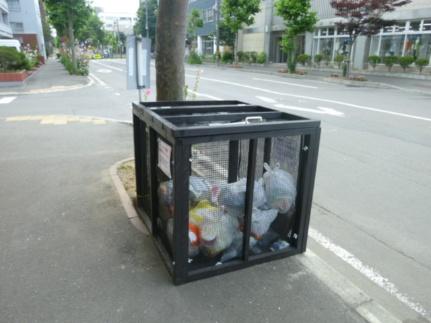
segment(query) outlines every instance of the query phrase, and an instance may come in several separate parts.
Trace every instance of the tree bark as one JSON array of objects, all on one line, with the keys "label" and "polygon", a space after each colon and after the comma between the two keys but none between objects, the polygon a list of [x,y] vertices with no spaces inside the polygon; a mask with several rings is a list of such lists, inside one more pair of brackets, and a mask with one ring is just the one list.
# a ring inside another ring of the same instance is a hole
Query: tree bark
[{"label": "tree bark", "polygon": [[74,29],[73,20],[70,14],[69,13],[68,20],[68,33],[69,43],[69,47],[71,54],[71,58],[74,72],[76,72],[77,68],[76,56],[75,49],[75,42]]},{"label": "tree bark", "polygon": [[184,70],[184,63],[186,32],[186,24],[188,0],[160,0],[157,24],[156,55],[156,67],[157,99],[159,101],[184,100],[185,77]]}]

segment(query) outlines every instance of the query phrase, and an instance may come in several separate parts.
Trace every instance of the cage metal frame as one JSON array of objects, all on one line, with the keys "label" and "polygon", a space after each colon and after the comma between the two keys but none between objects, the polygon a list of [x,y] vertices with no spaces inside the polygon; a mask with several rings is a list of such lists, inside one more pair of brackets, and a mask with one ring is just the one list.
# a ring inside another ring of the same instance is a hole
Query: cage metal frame
[{"label": "cage metal frame", "polygon": [[[133,104],[133,117],[137,199],[136,204],[139,215],[148,228],[170,274],[176,285],[248,267],[257,264],[291,256],[305,252],[307,244],[308,232],[317,164],[321,129],[319,120],[313,120],[267,108],[238,101],[180,101],[176,102],[143,102]],[[189,206],[188,197],[184,199],[184,192],[188,192],[191,167],[191,145],[217,141],[229,141],[229,160],[228,181],[236,180],[238,172],[237,165],[239,140],[249,139],[249,152],[248,157],[243,240],[243,251],[241,259],[233,260],[223,264],[189,271],[188,260],[188,244]],[[249,255],[249,241],[251,234],[251,225],[258,139],[265,138],[264,151],[264,161],[268,161],[271,153],[271,138],[284,136],[301,136],[295,217],[299,218],[295,225],[297,233],[296,246],[269,253]],[[174,201],[174,225],[172,256],[166,251],[157,223],[158,215],[157,158],[157,140],[160,137],[172,147],[172,173]],[[216,120],[229,121],[243,119],[249,115],[275,119],[277,121],[243,125],[203,126],[177,126],[173,122]],[[149,179],[150,199],[149,211],[145,212],[143,199],[144,181]],[[219,113],[229,110],[227,114]]]}]

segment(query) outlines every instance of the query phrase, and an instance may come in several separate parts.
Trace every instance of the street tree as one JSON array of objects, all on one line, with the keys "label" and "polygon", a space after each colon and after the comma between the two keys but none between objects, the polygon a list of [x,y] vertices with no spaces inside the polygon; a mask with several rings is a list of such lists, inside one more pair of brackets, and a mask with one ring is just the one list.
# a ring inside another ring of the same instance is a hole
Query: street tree
[{"label": "street tree", "polygon": [[96,47],[104,45],[105,36],[105,32],[103,28],[103,23],[98,16],[94,10],[92,10],[88,18],[85,23],[79,30],[76,34],[76,38],[80,41],[87,42]]},{"label": "street tree", "polygon": [[193,9],[188,17],[187,28],[187,36],[188,42],[192,44],[192,51],[196,50],[195,49],[194,43],[195,43],[197,35],[197,32],[198,28],[202,28],[204,24],[203,20],[198,9]]},{"label": "street tree", "polygon": [[235,34],[234,51],[235,62],[237,62],[238,32],[244,25],[251,25],[254,21],[254,15],[260,11],[260,0],[222,0],[221,11],[224,20],[224,24]]},{"label": "street tree", "polygon": [[176,100],[184,100],[184,95],[185,81],[184,64],[187,12],[188,0],[159,0],[159,12],[157,21],[156,42],[156,72],[157,94],[157,100],[161,101]]},{"label": "street tree", "polygon": [[286,28],[283,35],[282,44],[283,51],[285,51],[287,55],[287,63],[289,72],[293,73],[296,71],[297,59],[297,47],[298,35],[299,35],[308,31],[312,31],[317,21],[317,14],[311,10],[311,4],[310,0],[304,0],[300,1],[296,0],[276,0],[275,4],[277,15],[283,18]]},{"label": "street tree", "polygon": [[[156,34],[157,21],[158,9],[158,0],[146,0],[148,7],[148,35],[151,40],[153,46],[155,44]],[[147,36],[147,32],[146,28],[147,26],[146,7],[146,3],[141,0],[137,15],[138,19],[134,27],[134,32],[136,35]]]},{"label": "street tree", "polygon": [[62,37],[67,37],[68,45],[71,57],[73,69],[75,72],[77,69],[77,64],[75,48],[75,38],[80,29],[85,25],[88,18],[91,14],[91,9],[85,0],[45,0],[50,22],[57,31],[58,35]]},{"label": "street tree", "polygon": [[347,50],[346,68],[344,70],[344,76],[349,76],[350,72],[350,64],[352,49],[357,39],[357,37],[361,35],[368,36],[374,35],[380,31],[382,27],[393,25],[395,21],[385,20],[383,19],[383,15],[388,12],[394,11],[398,7],[402,6],[411,2],[411,0],[331,0],[331,6],[336,10],[336,16],[343,18],[336,24],[340,31],[341,30],[345,32],[349,35]]}]

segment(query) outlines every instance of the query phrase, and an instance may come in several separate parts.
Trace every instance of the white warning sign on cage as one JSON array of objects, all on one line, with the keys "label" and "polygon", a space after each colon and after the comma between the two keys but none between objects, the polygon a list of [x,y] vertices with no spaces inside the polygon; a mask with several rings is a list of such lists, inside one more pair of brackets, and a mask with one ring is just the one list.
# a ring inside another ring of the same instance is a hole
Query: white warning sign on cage
[{"label": "white warning sign on cage", "polygon": [[171,146],[159,138],[158,139],[158,166],[161,171],[167,176],[171,178],[170,162],[171,158],[171,154],[172,150]]}]

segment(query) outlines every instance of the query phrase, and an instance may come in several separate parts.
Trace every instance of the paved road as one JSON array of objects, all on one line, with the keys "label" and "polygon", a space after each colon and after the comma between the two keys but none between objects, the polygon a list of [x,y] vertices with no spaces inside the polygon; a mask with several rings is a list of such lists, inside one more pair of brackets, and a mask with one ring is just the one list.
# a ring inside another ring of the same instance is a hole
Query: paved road
[{"label": "paved road", "polygon": [[[312,80],[299,80],[226,69],[188,67],[186,76],[189,88],[198,92],[196,98],[235,99],[260,104],[322,120],[323,131],[311,226],[313,229],[309,247],[389,309],[402,317],[412,317],[411,310],[419,317],[421,313],[429,316],[431,311],[431,238],[429,234],[431,207],[431,97],[413,92],[390,89],[354,88]],[[91,77],[96,85],[75,92],[43,94],[38,95],[36,103],[33,96],[18,96],[12,103],[0,105],[0,117],[23,114],[72,114],[100,116],[124,120],[131,120],[130,101],[137,101],[137,92],[125,90],[125,62],[120,60],[105,60],[91,63]],[[154,92],[147,99],[154,99]],[[190,92],[192,98],[196,95]]]},{"label": "paved road", "polygon": [[[392,89],[364,88],[354,88],[312,80],[300,80],[227,69],[189,67],[186,72],[188,88],[201,94],[198,98],[236,99],[268,106],[322,120],[323,133],[312,219],[311,225],[316,231],[332,241],[334,246],[343,248],[355,256],[354,261],[339,260],[344,255],[332,247],[330,252],[321,236],[315,236],[310,245],[341,271],[402,317],[405,306],[400,306],[399,300],[418,311],[431,311],[431,235],[429,235],[431,207],[431,96]],[[114,102],[121,101],[126,108],[130,100],[136,99],[136,92],[125,91],[125,66],[123,60],[96,62],[92,63],[92,73],[106,85],[106,93]],[[351,267],[358,260],[362,260],[362,266]],[[410,88],[408,83],[404,88],[414,90],[414,86]]]}]

